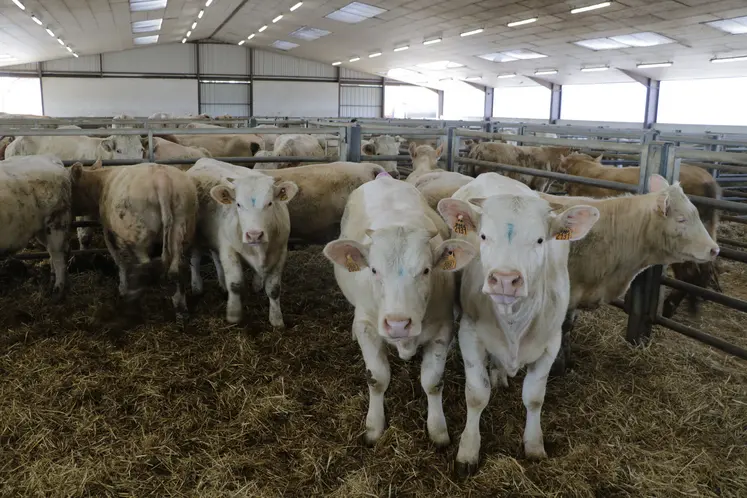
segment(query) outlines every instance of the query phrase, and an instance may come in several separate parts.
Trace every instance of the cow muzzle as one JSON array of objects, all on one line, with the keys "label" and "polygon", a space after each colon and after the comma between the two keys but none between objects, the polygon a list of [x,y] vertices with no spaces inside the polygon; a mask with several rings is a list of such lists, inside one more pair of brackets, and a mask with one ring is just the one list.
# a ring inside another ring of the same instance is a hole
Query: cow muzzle
[{"label": "cow muzzle", "polygon": [[503,271],[493,270],[488,274],[482,290],[495,304],[510,307],[521,298],[527,296],[527,291],[523,275],[517,271]]},{"label": "cow muzzle", "polygon": [[414,330],[412,318],[402,315],[385,315],[383,322],[383,327],[388,338],[395,339],[404,339],[410,337]]},{"label": "cow muzzle", "polygon": [[243,243],[250,245],[259,245],[265,242],[264,232],[260,230],[249,230],[243,233]]}]

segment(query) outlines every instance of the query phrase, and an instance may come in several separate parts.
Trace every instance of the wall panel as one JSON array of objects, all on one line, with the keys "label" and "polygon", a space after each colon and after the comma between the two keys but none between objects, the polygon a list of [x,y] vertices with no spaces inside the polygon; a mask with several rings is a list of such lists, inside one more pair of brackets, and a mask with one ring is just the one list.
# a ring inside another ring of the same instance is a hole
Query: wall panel
[{"label": "wall panel", "polygon": [[196,69],[193,44],[174,44],[158,45],[150,47],[103,54],[103,68],[105,72],[143,74],[152,73],[159,74],[196,74]]},{"label": "wall panel", "polygon": [[327,78],[332,79],[336,78],[336,70],[333,66],[313,61],[306,60],[287,55],[255,49],[254,54],[254,75],[259,76],[294,77],[297,78]]},{"label": "wall panel", "polygon": [[37,63],[28,63],[24,64],[20,64],[0,67],[0,72],[30,73],[38,73],[38,68]]},{"label": "wall panel", "polygon": [[338,115],[338,87],[337,83],[315,82],[269,81],[255,81],[254,86],[254,116],[325,117],[333,117]]},{"label": "wall panel", "polygon": [[382,101],[382,86],[357,85],[341,85],[340,90],[340,117],[366,117],[370,118],[381,117]]},{"label": "wall panel", "polygon": [[42,63],[42,70],[50,72],[76,72],[99,73],[101,68],[100,63],[100,57],[97,55],[90,55],[77,58],[71,57],[50,61]]},{"label": "wall panel", "polygon": [[156,112],[166,112],[179,115],[197,112],[197,80],[180,80],[121,78],[66,78],[44,77],[42,87],[45,112],[49,116],[66,117],[91,116],[112,116],[123,113],[138,117],[146,117]]},{"label": "wall panel", "polygon": [[212,116],[216,116],[228,114],[232,116],[241,117],[249,116],[251,112],[250,103],[250,84],[211,83],[200,83],[201,99],[201,107],[200,111],[208,114]]},{"label": "wall panel", "polygon": [[199,44],[200,72],[201,76],[218,75],[234,75],[248,77],[249,73],[249,49],[237,45],[217,44]]},{"label": "wall panel", "polygon": [[340,78],[343,80],[349,79],[362,80],[367,80],[380,82],[383,81],[383,78],[372,74],[341,67],[340,70]]}]

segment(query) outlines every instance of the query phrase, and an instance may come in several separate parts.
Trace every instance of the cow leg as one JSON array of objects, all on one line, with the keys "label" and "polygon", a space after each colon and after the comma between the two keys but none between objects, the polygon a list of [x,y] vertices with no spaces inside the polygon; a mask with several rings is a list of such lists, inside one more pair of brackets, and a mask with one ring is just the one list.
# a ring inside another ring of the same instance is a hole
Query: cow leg
[{"label": "cow leg", "polygon": [[107,248],[119,271],[119,296],[125,297],[128,291],[128,270],[124,260],[120,255],[116,240],[116,235],[112,232],[106,229],[104,240]]},{"label": "cow leg", "polygon": [[191,255],[190,264],[191,284],[193,295],[199,296],[203,294],[204,289],[203,284],[203,280],[200,273],[200,268],[202,256],[202,252],[198,248],[193,248]]},{"label": "cow leg", "polygon": [[221,263],[220,257],[218,252],[211,250],[211,257],[214,263],[218,280],[219,285],[221,289],[225,292],[227,292],[227,289],[225,276],[223,266]]},{"label": "cow leg", "polygon": [[253,275],[252,282],[252,288],[255,293],[259,293],[265,286],[265,282],[263,276],[261,272],[255,270]]},{"label": "cow leg", "polygon": [[269,299],[269,320],[272,326],[278,328],[285,328],[280,304],[281,284],[282,271],[284,260],[282,263],[277,265],[265,278],[264,285],[266,294]]},{"label": "cow leg", "polygon": [[522,399],[527,412],[527,416],[524,434],[524,447],[526,457],[532,459],[541,459],[547,456],[544,447],[541,425],[541,410],[544,400],[548,376],[556,356],[550,353],[553,349],[556,355],[559,345],[559,339],[554,348],[550,346],[537,361],[528,366],[523,385]]},{"label": "cow leg", "polygon": [[[92,240],[93,234],[93,227],[78,227],[76,230],[79,243],[80,250],[89,249]],[[76,217],[76,221],[95,221],[95,218],[91,216],[83,216],[79,217]]]},{"label": "cow leg", "polygon": [[353,324],[353,332],[360,346],[366,368],[367,381],[369,388],[369,405],[366,420],[366,430],[364,438],[367,444],[372,445],[376,443],[384,432],[386,425],[384,406],[384,396],[390,381],[390,367],[387,356],[384,342],[380,339],[376,331],[365,317],[359,317],[357,312]]},{"label": "cow leg", "polygon": [[45,223],[45,232],[41,234],[37,238],[46,248],[50,256],[50,263],[53,273],[52,291],[51,302],[59,302],[64,296],[67,285],[67,259],[69,248],[68,235],[70,223],[70,217],[52,215]]},{"label": "cow leg", "polygon": [[221,249],[219,257],[225,276],[224,276],[228,294],[226,316],[228,323],[238,323],[242,317],[241,293],[243,285],[243,269],[238,254],[233,251],[229,248],[225,249]]},{"label": "cow leg", "polygon": [[507,373],[495,356],[489,355],[489,371],[491,386],[494,389],[498,387],[499,385],[506,388],[508,387]]},{"label": "cow leg", "polygon": [[555,359],[550,372],[550,376],[556,377],[565,375],[567,369],[572,368],[571,341],[570,336],[575,324],[578,314],[578,310],[567,310],[562,326],[562,333],[559,353]]},{"label": "cow leg", "polygon": [[450,440],[443,408],[442,398],[443,384],[443,376],[447,355],[452,333],[451,324],[445,324],[440,329],[437,336],[424,347],[421,369],[421,385],[427,396],[428,402],[427,429],[431,440],[436,446],[443,447],[449,444]]},{"label": "cow leg", "polygon": [[465,370],[465,393],[467,408],[467,418],[464,430],[461,436],[456,462],[456,469],[459,475],[466,476],[473,474],[477,469],[479,461],[479,453],[481,442],[481,438],[479,426],[481,415],[490,400],[490,382],[485,362],[486,358],[486,351],[477,338],[477,332],[472,322],[462,319],[458,337]]},{"label": "cow leg", "polygon": [[[664,301],[662,311],[662,315],[666,318],[671,318],[675,314],[678,307],[686,296],[690,299],[696,299],[695,296],[689,296],[683,291],[676,289],[671,289]],[[695,267],[694,263],[689,263],[673,264],[671,267],[675,278],[692,284],[699,285],[694,280]]]},{"label": "cow leg", "polygon": [[175,286],[175,293],[172,297],[172,301],[176,314],[177,324],[183,329],[189,320],[189,313],[186,296],[186,290],[189,286],[190,274],[190,264],[186,262],[185,254],[192,252],[190,251],[184,251],[184,254],[175,256],[179,258],[179,265],[178,274],[169,276],[176,279]]}]

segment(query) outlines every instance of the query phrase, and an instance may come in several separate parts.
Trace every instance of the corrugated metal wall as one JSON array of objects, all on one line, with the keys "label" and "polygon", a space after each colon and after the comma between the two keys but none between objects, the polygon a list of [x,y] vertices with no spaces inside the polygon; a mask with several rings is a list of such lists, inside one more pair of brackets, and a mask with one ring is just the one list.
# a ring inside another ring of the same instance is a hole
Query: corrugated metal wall
[{"label": "corrugated metal wall", "polygon": [[100,58],[98,55],[89,55],[76,58],[67,58],[44,62],[42,64],[42,71],[55,72],[76,72],[97,73],[101,71]]},{"label": "corrugated metal wall", "polygon": [[313,61],[306,60],[287,55],[255,49],[254,54],[254,76],[277,76],[293,78],[315,78],[336,79],[336,70],[333,66]]},{"label": "corrugated metal wall", "polygon": [[6,72],[29,73],[34,73],[38,72],[38,67],[36,63],[29,63],[25,64],[21,64],[9,66],[5,66],[0,68],[0,72]]},{"label": "corrugated metal wall", "polygon": [[215,44],[199,44],[199,54],[200,72],[201,76],[237,76],[248,77],[249,73],[249,52],[246,48],[235,45]]},{"label": "corrugated metal wall", "polygon": [[378,85],[349,85],[343,84],[340,88],[340,117],[364,117],[371,118],[382,117],[382,86]]},{"label": "corrugated metal wall", "polygon": [[239,117],[246,117],[251,115],[250,90],[250,83],[220,83],[212,82],[210,83],[200,83],[201,101],[200,111],[208,114],[212,116],[229,115]]},{"label": "corrugated metal wall", "polygon": [[196,63],[194,55],[194,45],[178,44],[157,45],[152,47],[103,54],[103,72],[145,74],[149,73],[162,74],[178,74],[185,75],[196,74]]},{"label": "corrugated metal wall", "polygon": [[383,78],[367,73],[357,71],[342,67],[340,69],[340,78],[343,80],[349,79],[358,80],[365,80],[381,82]]}]

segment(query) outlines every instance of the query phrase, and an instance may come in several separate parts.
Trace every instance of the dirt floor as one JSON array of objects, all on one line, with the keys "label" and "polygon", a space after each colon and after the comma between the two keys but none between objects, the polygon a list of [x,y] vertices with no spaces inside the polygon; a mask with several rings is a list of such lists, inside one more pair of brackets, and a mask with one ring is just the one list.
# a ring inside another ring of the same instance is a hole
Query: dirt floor
[{"label": "dirt floor", "polygon": [[[561,496],[565,497],[680,496],[747,497],[747,364],[670,331],[657,329],[649,347],[633,348],[624,341],[625,315],[610,307],[581,315],[574,337],[575,370],[549,383],[542,417],[549,459],[535,464],[523,458],[521,440],[525,417],[519,378],[495,393],[482,418],[482,463],[478,475],[464,482],[454,476],[453,461],[466,414],[461,360],[457,351],[451,350],[443,396],[453,444],[444,451],[430,445],[425,429],[426,398],[419,385],[417,361],[403,362],[392,355],[392,379],[386,403],[390,427],[374,449],[359,443],[368,400],[363,361],[349,330],[353,312],[336,287],[330,266],[318,245],[291,253],[284,280],[283,309],[288,328],[281,331],[269,327],[267,298],[247,292],[247,323],[230,327],[224,320],[224,301],[207,264],[206,296],[196,304],[192,328],[187,334],[176,328],[165,291],[150,290],[144,316],[146,323],[118,337],[110,328],[120,314],[116,299],[116,272],[106,257],[89,264],[73,262],[70,293],[65,304],[49,305],[43,291],[48,272],[46,264],[5,263],[0,272],[0,429],[0,496],[252,496],[416,497]],[[698,322],[712,331],[745,342],[745,316],[708,304]],[[745,297],[746,269],[727,262],[721,280],[726,291]]]}]

